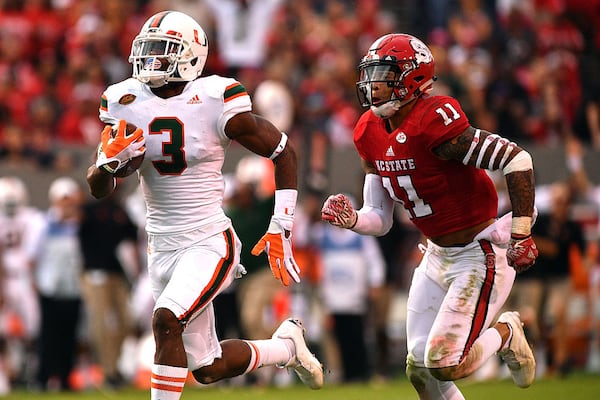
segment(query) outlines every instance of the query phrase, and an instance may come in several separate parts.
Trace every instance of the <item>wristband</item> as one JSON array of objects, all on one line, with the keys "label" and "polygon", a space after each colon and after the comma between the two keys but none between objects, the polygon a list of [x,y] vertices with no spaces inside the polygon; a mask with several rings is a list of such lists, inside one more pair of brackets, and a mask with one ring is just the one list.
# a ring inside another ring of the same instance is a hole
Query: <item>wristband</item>
[{"label": "wristband", "polygon": [[512,219],[511,234],[524,235],[530,235],[531,233],[532,217],[523,216],[519,217],[513,217]]},{"label": "wristband", "polygon": [[283,132],[281,132],[281,139],[280,141],[272,153],[269,157],[269,159],[274,160],[284,149],[287,143],[288,138],[286,134]]},{"label": "wristband", "polygon": [[297,190],[293,189],[279,189],[275,191],[274,215],[283,215],[292,216],[294,215],[298,192]]},{"label": "wristband", "polygon": [[533,163],[530,154],[523,150],[522,150],[512,158],[510,162],[504,166],[503,171],[503,175],[507,175],[513,172],[533,170]]}]

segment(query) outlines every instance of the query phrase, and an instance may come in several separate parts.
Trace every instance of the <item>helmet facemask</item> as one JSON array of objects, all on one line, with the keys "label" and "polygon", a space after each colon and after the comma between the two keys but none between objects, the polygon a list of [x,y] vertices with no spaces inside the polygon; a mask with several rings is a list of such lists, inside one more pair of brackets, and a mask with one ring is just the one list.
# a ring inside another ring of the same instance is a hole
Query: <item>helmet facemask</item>
[{"label": "helmet facemask", "polygon": [[[363,107],[370,107],[373,112],[380,118],[390,118],[397,110],[415,98],[411,96],[407,98],[409,92],[403,83],[405,76],[418,67],[414,61],[409,61],[402,63],[400,67],[397,61],[384,61],[378,60],[364,62],[359,65],[360,75],[357,85],[357,93],[359,101]],[[374,83],[377,89],[374,92]]]},{"label": "helmet facemask", "polygon": [[171,81],[183,80],[178,72],[180,64],[189,63],[195,61],[184,58],[189,54],[189,44],[177,34],[153,34],[153,32],[148,32],[137,37],[133,41],[131,54],[129,60],[133,65],[133,77],[147,84],[151,87],[160,87]]}]

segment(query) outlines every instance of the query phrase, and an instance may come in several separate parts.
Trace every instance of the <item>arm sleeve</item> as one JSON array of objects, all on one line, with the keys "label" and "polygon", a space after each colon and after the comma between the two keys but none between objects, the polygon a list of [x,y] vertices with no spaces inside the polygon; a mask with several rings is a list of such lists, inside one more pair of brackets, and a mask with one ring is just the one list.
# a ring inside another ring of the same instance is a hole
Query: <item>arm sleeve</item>
[{"label": "arm sleeve", "polygon": [[357,211],[357,222],[352,230],[358,233],[367,235],[380,236],[384,235],[390,230],[393,223],[393,208],[394,202],[384,187],[380,176],[375,174],[366,174],[363,190],[364,203],[361,209]]}]

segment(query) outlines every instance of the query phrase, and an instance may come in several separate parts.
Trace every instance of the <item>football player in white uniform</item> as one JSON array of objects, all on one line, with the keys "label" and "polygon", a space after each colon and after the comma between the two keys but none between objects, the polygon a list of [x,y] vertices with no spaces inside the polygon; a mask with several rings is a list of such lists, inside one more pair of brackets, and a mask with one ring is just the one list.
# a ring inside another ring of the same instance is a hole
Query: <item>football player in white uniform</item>
[{"label": "football player in white uniform", "polygon": [[305,345],[303,324],[295,319],[285,320],[269,340],[248,341],[235,339],[219,342],[216,333],[212,300],[244,272],[239,262],[241,244],[222,208],[224,185],[222,169],[226,149],[233,139],[258,155],[271,158],[275,166],[276,194],[274,210],[268,230],[252,251],[256,255],[266,251],[274,276],[287,286],[293,281],[300,282],[299,270],[292,253],[291,232],[297,195],[297,166],[296,155],[286,136],[267,120],[253,113],[251,100],[243,85],[234,79],[213,75],[200,78],[208,52],[208,42],[202,27],[185,13],[164,10],[149,18],[133,42],[129,60],[133,65],[133,77],[108,87],[101,98],[100,119],[108,124],[102,133],[97,160],[88,170],[87,180],[94,197],[104,197],[114,190],[114,175],[133,158],[145,156],[137,172],[147,207],[148,266],[155,303],[152,325],[156,344],[151,386],[151,400],[179,400],[189,370],[199,382],[206,384],[246,373],[266,365],[284,366],[293,369],[304,383],[316,390],[323,384],[322,366]]},{"label": "football player in white uniform", "polygon": [[35,350],[33,346],[39,330],[40,316],[38,300],[33,278],[33,265],[35,252],[44,228],[44,215],[40,210],[29,205],[29,194],[24,181],[15,176],[2,176],[0,180],[0,338],[5,336],[9,339],[5,349],[9,352],[7,371],[14,378],[27,378],[30,367],[27,363],[31,358],[28,354]]}]

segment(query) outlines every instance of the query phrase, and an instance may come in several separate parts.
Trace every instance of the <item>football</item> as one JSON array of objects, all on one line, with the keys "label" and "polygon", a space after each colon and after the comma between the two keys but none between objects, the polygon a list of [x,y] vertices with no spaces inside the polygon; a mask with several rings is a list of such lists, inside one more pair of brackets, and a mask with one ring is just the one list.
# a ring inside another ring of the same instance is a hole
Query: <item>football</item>
[{"label": "football", "polygon": [[[140,155],[142,156],[135,157],[131,159],[120,167],[114,174],[115,177],[123,178],[128,176],[132,174],[139,169],[144,159],[144,154]],[[138,128],[134,124],[128,123],[127,122],[126,129],[127,134],[131,134]],[[112,132],[113,138],[117,132],[116,127],[114,127]]]},{"label": "football", "polygon": [[139,169],[144,159],[144,154],[140,155],[142,156],[134,157],[128,161],[117,170],[115,171],[114,176],[121,178],[126,177],[132,174]]}]

